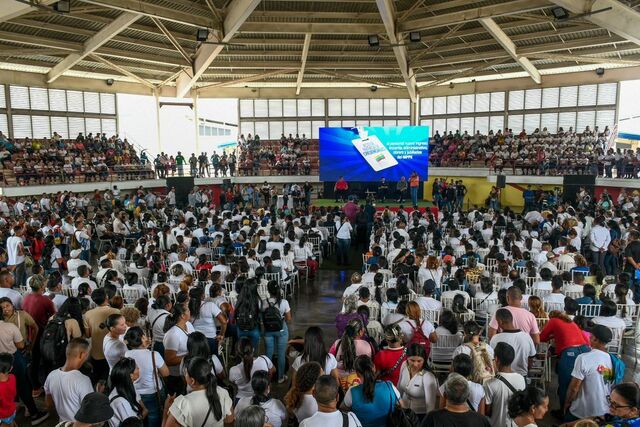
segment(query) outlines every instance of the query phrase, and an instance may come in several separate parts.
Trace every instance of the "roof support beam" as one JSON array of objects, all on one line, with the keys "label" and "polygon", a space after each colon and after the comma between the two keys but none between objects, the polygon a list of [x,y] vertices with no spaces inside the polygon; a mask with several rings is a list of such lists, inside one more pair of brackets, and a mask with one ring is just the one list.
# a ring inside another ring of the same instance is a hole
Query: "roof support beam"
[{"label": "roof support beam", "polygon": [[173,8],[162,6],[137,0],[80,0],[87,3],[139,14],[144,16],[153,17],[194,27],[212,27],[213,21],[205,16],[205,13],[208,14],[208,10],[203,8],[201,11],[202,15],[198,15],[181,11]]},{"label": "roof support beam", "polygon": [[84,43],[81,52],[76,53],[72,53],[51,69],[47,75],[47,83],[51,83],[80,61],[86,56],[105,44],[109,39],[123,30],[129,25],[137,20],[142,15],[125,12],[119,16],[111,23],[106,26]]},{"label": "roof support beam", "polygon": [[393,49],[401,74],[405,82],[410,99],[413,103],[417,102],[417,94],[415,74],[409,65],[408,59],[407,48],[403,44],[403,39],[402,34],[397,32],[396,27],[396,11],[392,0],[375,0],[386,30],[387,35],[391,44],[401,46],[394,46]]},{"label": "roof support beam", "polygon": [[115,64],[104,58],[98,55],[94,54],[88,55],[93,59],[98,61],[104,64],[126,76],[130,77],[134,79],[140,83],[152,89],[155,89],[155,86],[150,82],[140,77],[128,70],[120,66]]},{"label": "roof support beam", "polygon": [[529,59],[523,56],[519,56],[516,52],[516,46],[507,35],[496,23],[492,18],[480,18],[480,23],[505,50],[529,75],[537,84],[541,84],[541,76],[539,72],[531,62]]},{"label": "roof support beam", "polygon": [[384,26],[377,24],[347,23],[298,23],[276,22],[247,22],[242,27],[242,33],[263,33],[296,34],[304,34],[308,33],[319,34],[375,34],[384,32]]},{"label": "roof support beam", "polygon": [[550,59],[566,61],[573,61],[585,63],[619,64],[624,65],[640,65],[640,61],[638,60],[603,57],[596,57],[580,55],[566,54],[540,53],[538,54],[531,54],[530,57],[544,59]]},{"label": "roof support beam", "polygon": [[640,12],[623,4],[623,2],[615,0],[550,0],[554,3],[576,14],[586,13],[607,8],[612,8],[610,10],[584,17],[589,21],[618,35],[640,46]]},{"label": "roof support beam", "polygon": [[251,82],[259,80],[277,75],[289,74],[294,71],[285,69],[283,70],[277,70],[269,72],[254,75],[234,80],[217,83],[209,84],[201,87],[221,87],[230,86],[243,83]]},{"label": "roof support beam", "polygon": [[191,64],[191,58],[177,40],[160,20],[154,17],[151,18],[151,19],[161,31],[169,40],[170,42],[183,57],[186,60],[187,64]]},{"label": "roof support beam", "polygon": [[436,15],[407,21],[399,25],[399,31],[404,32],[417,31],[477,20],[483,18],[513,14],[542,9],[550,6],[548,0],[514,0],[498,4],[460,11]]},{"label": "roof support beam", "polygon": [[[198,49],[194,59],[191,74],[186,73],[180,74],[176,82],[176,97],[185,97],[189,92],[196,82],[223,49],[225,45],[207,44],[202,44]],[[212,32],[209,37],[210,41],[228,43],[234,36],[260,2],[260,0],[233,0],[227,11],[223,25],[225,35],[221,35],[219,31]]]},{"label": "roof support beam", "polygon": [[300,94],[301,87],[305,69],[308,54],[311,40],[311,33],[307,33],[305,36],[305,40],[304,42],[301,60],[301,65],[300,69],[298,73],[296,84],[296,95]]},{"label": "roof support beam", "polygon": [[[22,3],[15,1],[8,1],[3,3],[0,12],[0,22],[5,22],[23,15],[40,9],[36,6],[32,6]],[[36,3],[42,6],[47,6],[53,3],[58,0],[41,0]]]}]

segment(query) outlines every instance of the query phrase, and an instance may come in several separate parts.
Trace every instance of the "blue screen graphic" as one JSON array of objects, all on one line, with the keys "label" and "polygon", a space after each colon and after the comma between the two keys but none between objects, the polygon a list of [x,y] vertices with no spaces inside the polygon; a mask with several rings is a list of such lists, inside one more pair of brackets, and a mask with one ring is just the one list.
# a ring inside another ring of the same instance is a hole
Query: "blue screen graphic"
[{"label": "blue screen graphic", "polygon": [[334,128],[320,128],[319,138],[320,160],[320,181],[337,181],[341,175],[348,181],[354,181],[373,182],[378,181],[383,177],[389,182],[399,181],[402,176],[408,179],[412,172],[416,171],[422,181],[426,181],[428,177],[429,137],[429,128],[425,126],[404,126],[400,127],[356,127]]}]

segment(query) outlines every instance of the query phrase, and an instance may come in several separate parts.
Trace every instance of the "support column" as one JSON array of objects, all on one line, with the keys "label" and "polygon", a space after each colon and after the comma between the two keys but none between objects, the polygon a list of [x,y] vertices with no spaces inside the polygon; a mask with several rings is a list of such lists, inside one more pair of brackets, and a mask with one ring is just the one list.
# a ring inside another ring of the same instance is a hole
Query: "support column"
[{"label": "support column", "polygon": [[156,103],[156,110],[157,132],[157,138],[158,150],[158,154],[162,152],[163,152],[161,140],[161,131],[160,108],[160,102],[159,89],[154,90],[154,95]]},{"label": "support column", "polygon": [[192,96],[193,104],[194,120],[195,128],[196,150],[196,155],[199,156],[201,151],[200,146],[199,126],[198,107],[198,98],[197,91],[193,91],[193,98]]}]

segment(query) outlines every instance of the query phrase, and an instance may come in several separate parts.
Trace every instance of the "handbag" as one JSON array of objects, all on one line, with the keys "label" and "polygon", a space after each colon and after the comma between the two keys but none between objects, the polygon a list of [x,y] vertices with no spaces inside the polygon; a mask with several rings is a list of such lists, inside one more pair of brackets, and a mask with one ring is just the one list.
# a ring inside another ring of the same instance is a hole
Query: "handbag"
[{"label": "handbag", "polygon": [[402,408],[389,382],[386,382],[390,395],[390,402],[389,413],[387,417],[387,427],[416,427],[420,424],[418,418],[414,411],[408,408]]}]

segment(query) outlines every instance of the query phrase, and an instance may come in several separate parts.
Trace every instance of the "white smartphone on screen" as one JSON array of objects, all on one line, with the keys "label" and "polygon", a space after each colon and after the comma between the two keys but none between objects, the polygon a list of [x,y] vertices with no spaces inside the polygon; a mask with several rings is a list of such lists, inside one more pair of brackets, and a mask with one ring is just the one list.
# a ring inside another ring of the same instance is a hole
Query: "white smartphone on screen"
[{"label": "white smartphone on screen", "polygon": [[352,140],[352,142],[356,148],[365,159],[370,166],[377,172],[394,166],[398,165],[397,160],[393,157],[388,149],[382,143],[376,135],[370,136],[362,127],[358,127],[359,138]]}]

